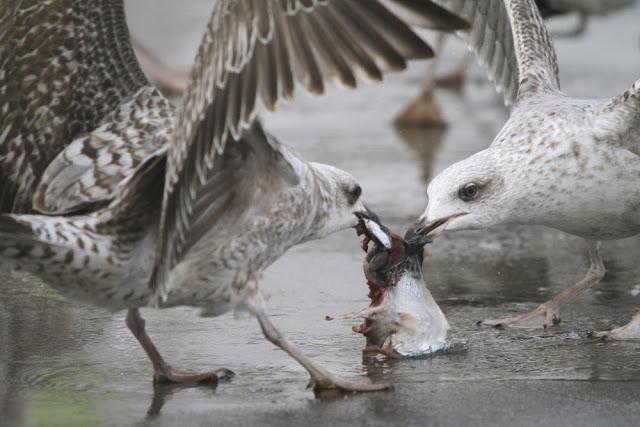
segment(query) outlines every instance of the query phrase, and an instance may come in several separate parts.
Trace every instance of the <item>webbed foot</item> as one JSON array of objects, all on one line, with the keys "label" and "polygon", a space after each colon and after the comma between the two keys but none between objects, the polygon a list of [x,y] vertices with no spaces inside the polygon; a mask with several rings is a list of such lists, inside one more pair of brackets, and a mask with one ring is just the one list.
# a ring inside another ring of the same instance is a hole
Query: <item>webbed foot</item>
[{"label": "webbed foot", "polygon": [[170,367],[164,367],[164,368],[155,372],[154,377],[154,383],[165,383],[191,385],[208,385],[215,386],[221,381],[229,381],[235,374],[231,371],[225,368],[221,368],[211,372],[201,373],[194,373],[194,372],[178,370]]},{"label": "webbed foot", "polygon": [[334,393],[341,393],[374,392],[394,389],[392,385],[381,383],[373,383],[369,381],[352,381],[341,378],[329,373],[312,379],[311,379],[308,385],[308,388],[312,388],[316,394],[322,395]]},{"label": "webbed foot", "polygon": [[508,317],[496,319],[488,319],[477,322],[478,325],[487,326],[491,326],[497,328],[537,328],[541,327],[545,328],[559,325],[561,321],[558,308],[548,303],[543,303],[535,309],[529,312],[519,316]]},{"label": "webbed foot", "polygon": [[627,325],[607,331],[593,331],[588,333],[588,336],[594,338],[600,338],[603,340],[640,340],[640,313],[637,313]]}]

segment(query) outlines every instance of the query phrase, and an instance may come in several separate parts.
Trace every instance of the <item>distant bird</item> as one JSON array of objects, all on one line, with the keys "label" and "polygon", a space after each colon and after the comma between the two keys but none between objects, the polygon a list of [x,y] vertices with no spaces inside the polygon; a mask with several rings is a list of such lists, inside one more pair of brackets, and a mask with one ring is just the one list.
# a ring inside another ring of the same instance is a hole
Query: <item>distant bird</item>
[{"label": "distant bird", "polygon": [[[586,239],[591,265],[583,280],[527,314],[495,320],[484,320],[482,324],[506,327],[527,325],[541,317],[545,327],[560,322],[559,307],[601,281],[605,271],[599,251],[599,241],[626,238],[640,233],[640,80],[621,94],[607,100],[585,100],[568,97],[560,91],[556,55],[541,17],[532,0],[505,0],[486,17],[484,42],[471,44],[482,62],[486,63],[499,90],[513,107],[511,116],[490,147],[448,168],[433,179],[428,188],[428,205],[421,219],[423,223],[449,218],[442,230],[483,229],[499,224],[535,224],[549,226]],[[595,334],[615,339],[640,338],[640,316],[636,315],[626,327]],[[505,28],[497,35],[492,28]]]},{"label": "distant bird", "polygon": [[579,36],[586,30],[589,18],[595,16],[602,16],[619,10],[634,4],[637,0],[535,0],[536,5],[540,11],[541,15],[545,19],[560,15],[577,14],[579,18],[579,22],[576,28],[572,31],[562,34],[555,35],[574,36]]},{"label": "distant bird", "polygon": [[[448,74],[438,76],[437,71],[447,34],[440,32],[437,37],[435,59],[431,61],[426,73],[427,77],[420,95],[410,102],[398,116],[396,122],[399,126],[412,127],[443,127],[449,125],[433,95],[434,87],[443,87],[459,90],[464,85],[466,73],[471,57],[466,53]],[[553,37],[572,37],[584,34],[589,17],[607,15],[634,4],[637,0],[534,0],[543,18],[548,19],[561,15],[576,14],[580,17],[579,26],[568,31],[553,33]],[[480,45],[500,56],[499,46],[492,46],[484,41],[485,36],[499,39],[504,31],[503,27],[492,27],[485,23],[492,11],[500,10],[499,0],[483,0],[478,8],[473,0],[454,1],[450,0],[434,0],[439,4],[456,12],[471,23],[471,29],[467,31],[459,31],[458,35],[477,53]],[[492,59],[485,55],[481,54],[477,57],[483,67],[488,66],[487,60]],[[495,75],[501,70],[492,70]],[[496,63],[500,63],[500,59],[496,58]]]},{"label": "distant bird", "polygon": [[[49,0],[37,2],[14,0],[0,10],[0,129],[1,207],[6,214],[0,215],[0,266],[34,272],[66,296],[114,311],[128,309],[127,324],[152,361],[156,380],[180,383],[214,382],[228,370],[201,375],[177,370],[168,365],[148,337],[138,308],[150,305],[165,307],[184,305],[202,308],[203,314],[214,316],[244,306],[256,315],[266,337],[305,367],[317,389],[378,390],[387,385],[345,381],[316,365],[285,340],[266,315],[258,284],[262,271],[293,245],[357,224],[355,213],[365,211],[358,182],[348,173],[326,165],[305,162],[263,130],[255,115],[258,98],[270,110],[282,99],[292,99],[297,82],[314,94],[321,94],[328,82],[352,88],[362,81],[380,81],[385,73],[405,69],[407,59],[432,57],[432,50],[398,17],[378,1],[268,1],[218,0],[203,37],[184,98],[176,110],[144,77],[133,52],[121,0]],[[398,0],[399,10],[428,26],[444,28],[461,20],[429,2],[419,4]]]}]

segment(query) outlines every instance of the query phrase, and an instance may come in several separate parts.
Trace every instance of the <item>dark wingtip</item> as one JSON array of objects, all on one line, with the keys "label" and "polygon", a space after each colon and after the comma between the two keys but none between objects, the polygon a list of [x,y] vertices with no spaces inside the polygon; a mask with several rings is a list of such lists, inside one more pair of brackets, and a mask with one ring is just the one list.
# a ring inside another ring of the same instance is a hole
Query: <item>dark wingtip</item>
[{"label": "dark wingtip", "polygon": [[431,46],[428,43],[424,42],[424,44],[409,58],[413,60],[418,60],[431,59],[435,57],[435,52]]},{"label": "dark wingtip", "polygon": [[358,219],[362,220],[366,219],[371,220],[375,222],[379,225],[382,225],[381,221],[377,214],[371,210],[365,205],[365,209],[364,211],[360,211],[354,212],[354,214]]},{"label": "dark wingtip", "polygon": [[31,236],[33,233],[32,229],[29,225],[18,220],[8,214],[0,215],[0,233],[6,233],[10,235],[17,236],[15,235]]},{"label": "dark wingtip", "polygon": [[440,5],[432,1],[398,0],[392,0],[390,5],[393,9],[398,11],[398,14],[410,24],[425,28],[432,30],[443,31],[448,31],[467,30],[471,28],[471,24],[465,19],[457,15]]},{"label": "dark wingtip", "polygon": [[436,22],[439,26],[437,29],[441,31],[450,31],[467,30],[471,29],[471,24],[465,19],[451,12],[445,8],[435,3],[429,2],[435,16],[437,17]]}]

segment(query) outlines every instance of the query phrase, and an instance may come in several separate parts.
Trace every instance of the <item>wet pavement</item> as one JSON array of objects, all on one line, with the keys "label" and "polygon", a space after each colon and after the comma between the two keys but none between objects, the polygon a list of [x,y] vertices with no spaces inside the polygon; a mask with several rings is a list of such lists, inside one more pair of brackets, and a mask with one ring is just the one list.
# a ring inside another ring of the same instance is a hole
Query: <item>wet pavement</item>
[{"label": "wet pavement", "polygon": [[[202,319],[191,309],[143,310],[150,334],[167,359],[177,367],[200,370],[227,367],[237,374],[231,382],[211,388],[153,388],[150,363],[125,326],[122,313],[112,314],[64,300],[43,283],[28,276],[3,274],[0,279],[0,425],[330,425],[339,424],[370,425],[637,425],[640,414],[640,343],[605,343],[585,338],[586,331],[624,324],[640,307],[640,237],[603,244],[603,254],[608,271],[603,283],[563,309],[561,327],[550,329],[502,331],[475,327],[475,320],[526,311],[581,278],[589,265],[582,242],[574,237],[539,227],[512,227],[483,232],[467,232],[444,237],[432,247],[433,256],[425,265],[426,281],[451,323],[451,338],[467,343],[468,352],[417,360],[362,360],[363,337],[350,331],[350,321],[324,322],[324,315],[355,311],[368,302],[361,267],[363,255],[352,230],[294,248],[267,270],[262,282],[274,323],[308,355],[336,373],[352,378],[365,377],[394,384],[394,392],[318,399],[306,388],[307,374],[291,359],[263,339],[255,319],[229,316]],[[392,125],[393,115],[416,93],[427,64],[416,64],[407,73],[390,78],[384,86],[370,86],[352,94],[335,90],[321,100],[305,96],[263,121],[276,136],[301,152],[306,159],[330,163],[352,172],[361,182],[370,205],[394,231],[402,231],[424,208],[426,182],[449,164],[487,146],[507,115],[480,71],[473,70],[463,94],[441,91],[436,94],[451,125],[447,130],[396,130]],[[638,48],[640,8],[636,8],[590,24],[586,38],[557,41],[563,87],[569,94],[606,96],[618,93],[640,76],[640,52]],[[188,63],[211,2],[199,0],[188,13],[178,13],[163,0],[129,2],[134,35],[173,63]],[[455,63],[462,49],[451,41],[443,68]],[[180,36],[168,36],[167,25],[181,31]]]}]

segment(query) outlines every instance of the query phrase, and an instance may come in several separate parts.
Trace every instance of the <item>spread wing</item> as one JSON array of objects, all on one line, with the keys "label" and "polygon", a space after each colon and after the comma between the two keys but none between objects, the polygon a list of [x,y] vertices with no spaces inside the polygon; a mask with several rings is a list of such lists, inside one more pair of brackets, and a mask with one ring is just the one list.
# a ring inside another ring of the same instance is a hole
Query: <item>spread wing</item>
[{"label": "spread wing", "polygon": [[131,99],[118,106],[116,110],[106,116],[101,125],[67,145],[47,166],[37,187],[33,200],[34,209],[43,213],[59,215],[95,207],[112,199],[115,189],[120,182],[132,174],[142,160],[166,143],[173,129],[173,108],[167,99],[155,88],[144,87]]},{"label": "spread wing", "polygon": [[519,81],[518,100],[540,93],[559,92],[560,89],[556,54],[544,22],[533,0],[504,0],[511,24],[518,67]]},{"label": "spread wing", "polygon": [[[292,99],[297,83],[313,94],[322,94],[328,82],[353,89],[361,81],[380,81],[385,73],[404,69],[408,59],[432,57],[432,50],[410,28],[379,1],[340,0],[222,0],[217,3],[200,46],[186,94],[179,112],[174,140],[169,150],[164,200],[157,257],[151,287],[164,295],[165,275],[184,256],[190,230],[196,222],[212,224],[214,212],[206,220],[196,216],[194,208],[199,201],[197,196],[201,188],[206,186],[217,156],[225,151],[225,143],[229,140],[238,140],[253,121],[258,98],[269,109],[274,109],[280,99]],[[412,2],[400,1],[404,13],[414,14],[429,13],[412,7]]]},{"label": "spread wing", "polygon": [[546,29],[533,0],[433,0],[437,3],[470,22],[472,30],[458,33],[476,55],[478,61],[486,70],[490,79],[502,95],[506,105],[512,105],[518,100],[540,91],[559,91],[558,72],[555,52],[552,46]]},{"label": "spread wing", "polygon": [[72,140],[98,126],[104,116],[115,109],[123,100],[132,96],[147,82],[137,63],[129,42],[129,35],[124,16],[122,0],[3,0],[0,9],[0,211],[26,212],[31,210],[34,191],[48,163]]}]

